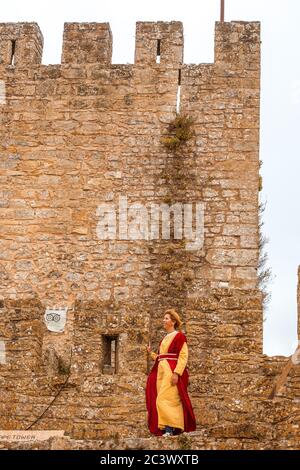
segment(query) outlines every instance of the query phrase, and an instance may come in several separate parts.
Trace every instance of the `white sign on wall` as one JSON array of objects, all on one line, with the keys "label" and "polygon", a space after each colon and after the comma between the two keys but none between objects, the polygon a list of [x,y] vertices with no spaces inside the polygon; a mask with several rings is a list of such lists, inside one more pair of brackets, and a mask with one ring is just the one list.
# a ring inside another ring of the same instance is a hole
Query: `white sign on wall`
[{"label": "white sign on wall", "polygon": [[6,103],[6,95],[5,82],[2,80],[0,80],[0,105],[5,105]]},{"label": "white sign on wall", "polygon": [[66,323],[68,307],[55,307],[53,308],[47,307],[44,317],[45,323],[49,331],[56,332],[63,332]]}]

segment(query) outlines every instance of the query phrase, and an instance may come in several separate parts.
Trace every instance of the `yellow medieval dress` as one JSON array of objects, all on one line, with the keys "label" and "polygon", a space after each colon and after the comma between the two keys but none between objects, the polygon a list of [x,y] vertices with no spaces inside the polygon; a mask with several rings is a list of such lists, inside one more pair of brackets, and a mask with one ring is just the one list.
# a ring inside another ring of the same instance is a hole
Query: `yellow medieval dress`
[{"label": "yellow medieval dress", "polygon": [[[156,406],[158,415],[158,428],[163,429],[168,426],[182,430],[184,430],[184,415],[182,402],[176,385],[172,385],[171,380],[174,371],[180,376],[183,374],[188,360],[188,349],[186,341],[181,348],[178,358],[173,358],[178,362],[173,372],[167,359],[159,359],[156,384],[157,388]],[[175,336],[179,333],[175,330],[165,336],[160,345],[159,354],[160,355],[168,353],[168,349]],[[153,360],[157,359],[158,354],[152,351],[151,356]]]}]

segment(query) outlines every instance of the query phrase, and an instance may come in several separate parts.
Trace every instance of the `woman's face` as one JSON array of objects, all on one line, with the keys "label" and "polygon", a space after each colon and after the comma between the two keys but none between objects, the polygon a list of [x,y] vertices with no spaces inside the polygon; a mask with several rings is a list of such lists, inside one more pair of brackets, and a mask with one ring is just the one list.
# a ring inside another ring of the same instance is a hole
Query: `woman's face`
[{"label": "woman's face", "polygon": [[174,325],[175,325],[175,321],[172,320],[169,314],[166,314],[163,319],[163,325],[166,331],[167,330],[173,329]]}]

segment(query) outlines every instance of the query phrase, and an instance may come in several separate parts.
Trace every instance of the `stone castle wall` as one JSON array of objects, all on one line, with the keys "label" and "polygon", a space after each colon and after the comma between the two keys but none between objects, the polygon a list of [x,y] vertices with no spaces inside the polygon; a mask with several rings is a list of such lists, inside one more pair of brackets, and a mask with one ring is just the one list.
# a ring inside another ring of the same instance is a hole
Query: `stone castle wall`
[{"label": "stone castle wall", "polygon": [[[150,365],[144,350],[149,341],[156,347],[162,334],[161,319],[165,308],[176,307],[183,317],[190,348],[190,390],[201,436],[194,434],[195,445],[240,448],[297,447],[297,365],[292,371],[288,384],[273,401],[267,397],[286,358],[267,358],[262,353],[262,294],[258,288],[259,226],[260,24],[256,22],[215,23],[215,63],[195,65],[183,63],[183,28],[180,22],[139,22],[136,26],[135,64],[111,65],[112,34],[108,23],[65,23],[61,65],[41,65],[43,36],[35,23],[0,23],[0,78],[6,94],[0,105],[0,215],[0,339],[5,347],[5,357],[0,364],[1,395],[0,421],[2,429],[63,429],[71,438],[80,440],[107,439],[117,432],[133,437],[147,434],[144,389]],[[99,205],[105,203],[118,207],[119,197],[126,197],[129,206],[136,203],[148,208],[151,204],[204,203],[204,245],[196,250],[187,250],[186,241],[177,239],[133,240],[123,237],[99,240],[97,229],[99,222]],[[193,118],[194,137],[174,152],[161,143],[180,105],[180,112]],[[62,333],[48,331],[44,321],[45,308],[68,306],[67,323]],[[117,338],[115,371],[106,366],[107,339]]]}]

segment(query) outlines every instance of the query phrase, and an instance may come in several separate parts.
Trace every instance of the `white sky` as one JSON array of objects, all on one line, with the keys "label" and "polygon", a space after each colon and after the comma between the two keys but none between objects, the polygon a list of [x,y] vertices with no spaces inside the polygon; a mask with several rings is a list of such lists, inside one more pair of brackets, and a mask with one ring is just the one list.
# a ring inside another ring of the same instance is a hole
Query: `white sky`
[{"label": "white sky", "polygon": [[[267,203],[264,232],[271,239],[267,247],[270,266],[275,277],[270,287],[272,296],[264,328],[264,353],[271,355],[288,355],[294,352],[297,345],[296,289],[297,285],[297,268],[300,263],[300,251],[299,246],[300,224],[299,210],[300,192],[299,130],[300,116],[300,0],[225,0],[226,6],[225,20],[261,21],[262,31],[262,90],[261,113],[261,150],[260,157],[263,161],[262,173],[264,185],[262,197]],[[185,63],[198,63],[213,62],[214,34],[214,22],[219,19],[220,0],[90,0],[10,0],[2,3],[0,11],[0,22],[35,21],[39,23],[45,39],[43,63],[60,63],[63,29],[63,23],[68,21],[91,22],[110,22],[114,40],[113,63],[134,63],[135,21],[179,20],[183,22],[185,38]]]}]

